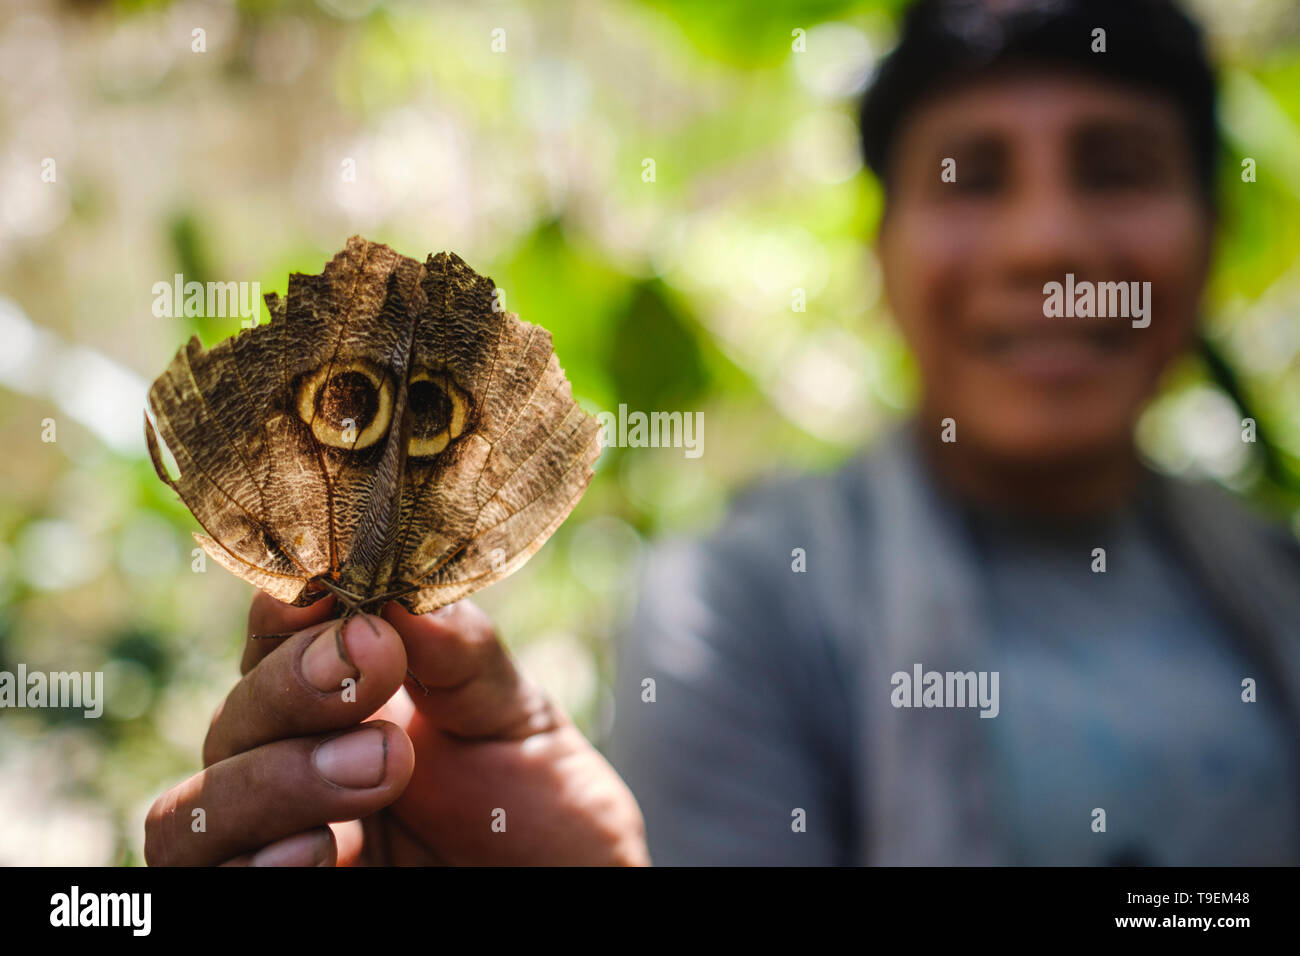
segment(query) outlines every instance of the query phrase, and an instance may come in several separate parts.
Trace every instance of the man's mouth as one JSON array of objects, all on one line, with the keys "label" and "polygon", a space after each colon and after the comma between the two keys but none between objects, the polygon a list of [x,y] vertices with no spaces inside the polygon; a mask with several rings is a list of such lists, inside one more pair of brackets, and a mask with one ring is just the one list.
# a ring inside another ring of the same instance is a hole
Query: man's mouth
[{"label": "man's mouth", "polygon": [[1127,327],[1116,323],[1077,325],[1071,326],[1062,322],[1051,324],[1038,323],[1027,327],[995,329],[976,333],[971,340],[976,353],[983,359],[995,363],[1009,372],[1038,380],[1057,381],[1086,377],[1097,374],[1103,366],[1125,351],[1131,343]]}]

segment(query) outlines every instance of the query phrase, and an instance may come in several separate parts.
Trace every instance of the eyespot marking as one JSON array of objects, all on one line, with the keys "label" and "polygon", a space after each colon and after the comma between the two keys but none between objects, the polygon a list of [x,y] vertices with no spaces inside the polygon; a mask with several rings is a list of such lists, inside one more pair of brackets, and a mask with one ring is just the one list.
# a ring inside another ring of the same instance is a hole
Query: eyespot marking
[{"label": "eyespot marking", "polygon": [[463,433],[469,412],[469,398],[446,373],[421,370],[411,374],[407,395],[413,423],[408,455],[413,458],[432,457],[442,452],[452,441]]},{"label": "eyespot marking", "polygon": [[298,389],[297,412],[302,421],[310,426],[316,439],[329,446],[346,450],[362,450],[374,444],[387,432],[392,416],[393,400],[391,383],[386,375],[366,360],[354,359],[325,365],[304,379]]}]

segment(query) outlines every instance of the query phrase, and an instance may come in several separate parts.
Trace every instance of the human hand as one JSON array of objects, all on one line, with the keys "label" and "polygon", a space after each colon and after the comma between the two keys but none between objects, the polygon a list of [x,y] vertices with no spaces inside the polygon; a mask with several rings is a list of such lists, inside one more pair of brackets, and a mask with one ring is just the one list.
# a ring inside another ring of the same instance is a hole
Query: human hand
[{"label": "human hand", "polygon": [[[469,600],[417,617],[390,603],[378,617],[356,616],[347,623],[342,639],[348,660],[341,659],[331,599],[298,609],[258,593],[251,608],[240,679],[213,718],[204,747],[204,770],[159,797],[147,815],[145,853],[149,865],[580,864],[648,865],[643,819],[634,798],[615,771],[541,688],[519,673],[486,614]],[[196,833],[193,823],[202,808],[206,828]],[[253,637],[292,632],[284,640]]]}]

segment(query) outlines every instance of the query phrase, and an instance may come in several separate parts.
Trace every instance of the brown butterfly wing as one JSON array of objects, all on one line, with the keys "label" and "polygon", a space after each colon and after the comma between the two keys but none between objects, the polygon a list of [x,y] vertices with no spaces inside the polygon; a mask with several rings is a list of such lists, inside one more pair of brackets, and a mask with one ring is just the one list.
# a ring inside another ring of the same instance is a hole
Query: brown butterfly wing
[{"label": "brown butterfly wing", "polygon": [[[283,601],[295,601],[310,575],[311,553],[267,534],[266,515],[270,509],[262,489],[268,486],[270,428],[240,428],[235,435],[228,434],[225,423],[244,421],[261,424],[263,420],[246,391],[241,390],[228,342],[205,354],[196,336],[184,347],[150,388],[149,399],[154,425],[145,417],[145,436],[157,474],[175,490],[211,538],[195,535],[206,552],[231,571]],[[174,479],[167,474],[159,444],[159,435],[174,458],[181,475]]]},{"label": "brown butterfly wing", "polygon": [[575,507],[591,478],[600,447],[600,425],[573,401],[570,387],[554,353],[549,332],[496,308],[495,286],[453,254],[444,253],[427,260],[425,286],[428,315],[416,330],[411,368],[435,369],[449,377],[451,387],[461,392],[466,405],[464,431],[434,457],[410,456],[402,502],[403,541],[394,578],[418,585],[421,590],[401,600],[413,613],[423,613],[454,601],[509,575],[534,554]]},{"label": "brown butterfly wing", "polygon": [[[291,275],[286,301],[267,296],[273,320],[205,350],[193,338],[150,388],[149,402],[155,427],[179,466],[180,476],[174,480],[165,472],[157,437],[146,418],[146,436],[158,475],[176,491],[211,537],[196,536],[207,552],[223,566],[281,600],[304,605],[321,596],[321,589],[308,590],[307,583],[321,576],[337,577],[353,551],[366,545],[375,527],[376,499],[393,508],[402,450],[390,422],[401,419],[405,369],[415,317],[422,309],[421,265],[382,246],[354,237],[319,276]],[[361,427],[350,444],[342,434],[329,435],[320,403],[303,402],[304,395],[352,367],[382,379],[387,400],[375,413],[373,434]]]}]

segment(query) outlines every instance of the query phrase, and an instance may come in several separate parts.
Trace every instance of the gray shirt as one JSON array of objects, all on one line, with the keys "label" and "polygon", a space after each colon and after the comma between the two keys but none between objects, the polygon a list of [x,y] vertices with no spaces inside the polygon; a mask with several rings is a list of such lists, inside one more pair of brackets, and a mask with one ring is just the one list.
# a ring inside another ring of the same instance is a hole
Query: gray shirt
[{"label": "gray shirt", "polygon": [[[1241,680],[1257,669],[1163,542],[1145,511],[1130,507],[1097,528],[1048,532],[985,516],[967,515],[983,562],[980,576],[988,600],[1003,709],[991,723],[998,811],[1014,823],[1009,830],[1014,862],[1035,865],[1133,863],[1156,865],[1288,864],[1300,839],[1300,797],[1296,766],[1288,760],[1284,718],[1274,696],[1248,706],[1240,700]],[[1099,806],[1107,811],[1108,839],[1074,823]],[[1091,551],[1105,546],[1106,572],[1092,571]]]},{"label": "gray shirt", "polygon": [[[652,859],[658,864],[844,864],[984,861],[1026,864],[1185,864],[1296,863],[1300,855],[1300,785],[1282,678],[1234,637],[1234,627],[1140,503],[1094,527],[1048,532],[957,509],[928,480],[912,442],[897,439],[829,475],[780,476],[741,498],[724,526],[706,539],[666,541],[649,558],[636,614],[622,636],[615,718],[608,755],[642,804]],[[869,662],[888,641],[885,607],[903,587],[881,583],[926,581],[937,547],[969,577],[974,599],[956,619],[979,619],[988,637],[977,653],[961,648],[953,625],[932,630],[938,643],[903,642],[926,668],[945,664],[936,648],[953,647],[955,666],[1000,673],[999,716],[982,720],[973,712],[888,709],[889,677],[910,654]],[[937,749],[895,745],[888,723],[895,717],[940,742]],[[872,481],[873,461],[888,456],[902,481]],[[1241,702],[1241,680],[1248,675],[1260,683],[1257,703]],[[975,831],[992,833],[988,852],[961,845]],[[1106,547],[1107,572],[1093,572],[1092,549]],[[964,779],[988,779],[982,802]],[[1093,828],[1097,808],[1105,809],[1106,832]],[[896,512],[892,533],[880,512]],[[1262,550],[1277,542],[1249,539]]]}]

